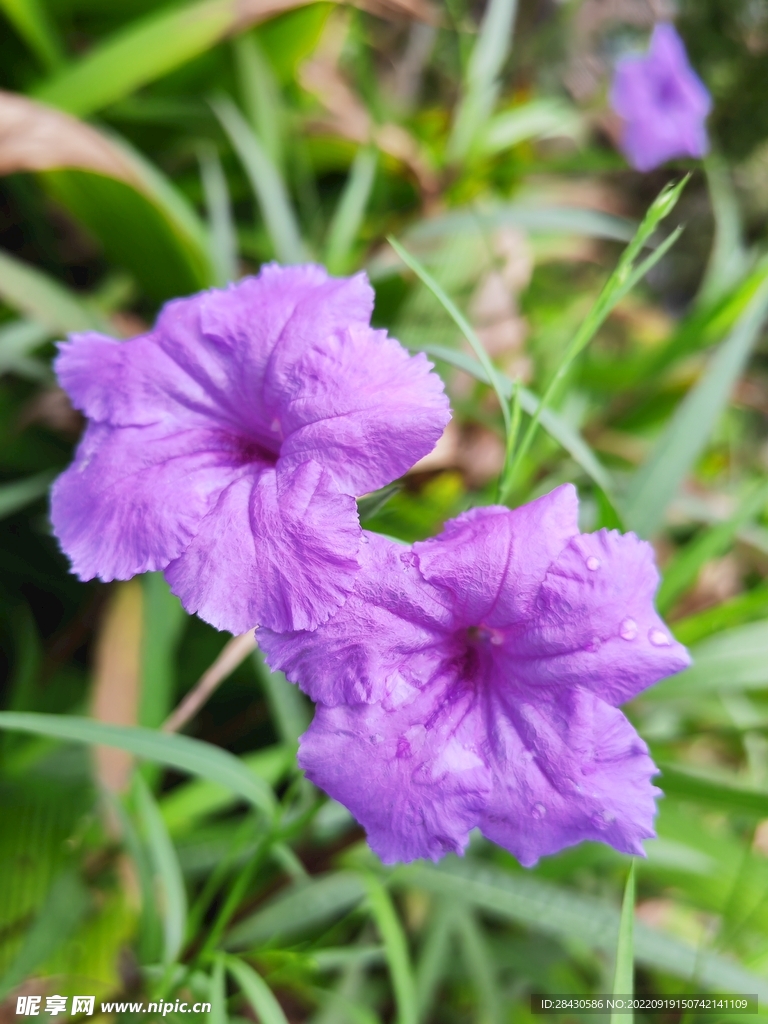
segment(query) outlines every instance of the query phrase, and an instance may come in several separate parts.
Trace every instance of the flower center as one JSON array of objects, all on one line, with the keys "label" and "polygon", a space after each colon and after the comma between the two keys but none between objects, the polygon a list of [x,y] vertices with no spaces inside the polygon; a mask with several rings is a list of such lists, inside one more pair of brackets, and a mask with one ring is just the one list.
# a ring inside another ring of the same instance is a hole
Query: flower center
[{"label": "flower center", "polygon": [[251,437],[240,435],[231,438],[233,454],[238,465],[244,465],[253,464],[266,467],[274,466],[277,462],[279,457],[279,444],[272,445]]},{"label": "flower center", "polygon": [[474,646],[491,644],[495,646],[500,645],[503,641],[503,636],[500,631],[494,629],[481,624],[477,626],[471,626],[466,629],[466,638],[469,643]]}]

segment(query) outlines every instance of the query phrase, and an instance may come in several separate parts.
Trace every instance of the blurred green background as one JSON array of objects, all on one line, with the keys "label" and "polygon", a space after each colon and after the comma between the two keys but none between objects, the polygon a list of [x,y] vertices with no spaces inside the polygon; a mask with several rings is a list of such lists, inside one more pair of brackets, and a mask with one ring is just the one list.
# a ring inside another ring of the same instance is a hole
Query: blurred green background
[{"label": "blurred green background", "polygon": [[[218,660],[230,638],[185,615],[159,574],[122,584],[78,583],[51,537],[45,492],[67,463],[82,426],[49,369],[56,339],[91,326],[125,338],[146,328],[165,299],[255,272],[263,261],[321,260],[336,274],[367,269],[377,293],[375,320],[413,349],[431,352],[451,394],[454,420],[438,448],[394,489],[360,505],[366,527],[408,540],[427,537],[463,508],[492,501],[504,454],[502,415],[480,367],[445,310],[385,243],[392,233],[422,262],[470,320],[506,382],[521,381],[524,410],[531,413],[648,205],[666,183],[693,174],[661,234],[683,223],[682,237],[612,312],[585,353],[570,368],[515,481],[514,504],[570,479],[579,486],[584,530],[616,525],[654,540],[664,577],[658,605],[696,660],[693,668],[645,694],[627,709],[661,768],[658,834],[637,866],[634,948],[637,992],[768,992],[768,349],[768,5],[757,0],[445,0],[372,0],[355,5],[274,0],[213,0],[167,5],[141,0],[0,0],[0,634],[3,668],[0,767],[0,1012],[12,1019],[18,994],[94,994],[97,1016],[146,1020],[128,1011],[99,1012],[100,1001],[207,1000],[213,1018],[299,1024],[527,1021],[530,993],[601,993],[612,989],[628,857],[587,843],[526,869],[478,836],[464,859],[384,869],[347,813],[302,779],[295,766],[296,741],[312,712],[300,694],[240,644]],[[654,20],[673,16],[713,100],[711,156],[641,175],[629,170],[616,148],[618,127],[605,98],[616,57],[644,43]],[[211,665],[225,680],[175,739],[157,729]]]}]

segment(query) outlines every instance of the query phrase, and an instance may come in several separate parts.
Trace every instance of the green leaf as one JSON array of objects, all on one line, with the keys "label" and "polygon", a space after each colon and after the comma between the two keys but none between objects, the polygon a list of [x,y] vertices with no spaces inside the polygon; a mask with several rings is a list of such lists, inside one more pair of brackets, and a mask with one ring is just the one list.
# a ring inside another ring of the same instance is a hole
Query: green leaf
[{"label": "green leaf", "polygon": [[357,498],[357,503],[359,519],[363,523],[377,514],[389,501],[393,496],[401,491],[402,485],[395,483],[386,486],[361,498]]},{"label": "green leaf", "polygon": [[768,583],[763,583],[746,592],[716,606],[674,622],[670,627],[676,638],[682,643],[688,646],[715,633],[759,619],[768,617]]},{"label": "green leaf", "polygon": [[229,956],[223,958],[227,969],[236,981],[244,995],[255,1012],[260,1024],[288,1024],[288,1021],[280,1005],[269,987],[260,975],[252,968],[243,961],[235,957]]},{"label": "green leaf", "polygon": [[50,338],[50,330],[41,324],[26,320],[18,320],[4,325],[0,329],[0,374],[11,371],[32,352]]},{"label": "green leaf", "polygon": [[[467,902],[493,917],[506,919],[560,939],[582,943],[611,955],[615,952],[620,920],[619,912],[611,904],[597,898],[580,894],[539,879],[510,873],[495,867],[448,857],[437,867],[414,865],[396,869],[392,875],[392,884],[420,887],[448,898]],[[637,922],[635,926],[635,956],[638,963],[678,978],[695,981],[709,990],[759,992],[761,999],[768,998],[768,980],[742,967],[726,957],[713,952],[703,951],[666,933]]]},{"label": "green leaf", "polygon": [[278,169],[254,132],[232,101],[225,97],[212,101],[213,108],[241,161],[249,179],[277,258],[281,262],[287,264],[302,263],[307,257],[305,248],[287,189]]},{"label": "green leaf", "polygon": [[741,223],[738,201],[726,162],[714,153],[705,158],[704,164],[715,223],[715,234],[708,264],[697,298],[697,304],[710,305],[737,284],[742,277],[747,264],[747,255],[743,247]]},{"label": "green leaf", "polygon": [[473,981],[477,992],[480,1012],[477,1017],[478,1024],[496,1024],[502,1020],[502,1003],[493,966],[493,959],[484,935],[473,914],[465,908],[456,917],[456,932],[468,972]]},{"label": "green leaf", "polygon": [[610,313],[621,300],[663,256],[676,240],[681,229],[676,229],[643,261],[637,266],[636,261],[660,223],[674,208],[688,179],[684,178],[675,185],[668,185],[662,190],[651,205],[632,239],[622,254],[615,269],[604,286],[587,316],[568,345],[546,390],[508,467],[505,467],[505,487],[500,499],[502,504],[514,485],[516,473],[528,451],[539,424],[543,410],[548,407],[573,362],[593,338]]},{"label": "green leaf", "polygon": [[264,690],[270,709],[275,728],[283,742],[295,750],[300,736],[310,725],[310,713],[307,703],[298,687],[288,681],[282,672],[270,670],[261,651],[257,649],[252,656],[257,676]]},{"label": "green leaf", "polygon": [[242,36],[235,40],[234,47],[242,104],[250,122],[276,169],[282,167],[284,162],[283,148],[282,103],[279,86],[269,63],[255,35],[251,33]]},{"label": "green leaf", "polygon": [[730,519],[711,527],[677,553],[666,566],[662,582],[656,597],[656,603],[660,613],[665,614],[685,591],[694,584],[703,565],[728,550],[740,528],[756,516],[768,501],[768,483],[754,488]]},{"label": "green leaf", "polygon": [[38,269],[17,259],[6,252],[0,250],[0,298],[11,307],[27,316],[52,332],[64,334],[69,332],[108,329],[106,323],[96,311],[90,308],[65,287]]},{"label": "green leaf", "polygon": [[187,919],[187,900],[183,877],[175,850],[158,807],[146,784],[139,774],[133,779],[138,813],[142,824],[155,875],[160,884],[161,899],[160,908],[164,936],[163,951],[163,962],[167,965],[178,962],[184,943]]},{"label": "green leaf", "polygon": [[238,279],[238,248],[236,230],[233,220],[227,181],[217,153],[213,146],[201,148],[200,154],[201,174],[207,212],[210,237],[211,261],[215,270],[216,284],[223,286]]},{"label": "green leaf", "polygon": [[6,484],[0,485],[0,519],[7,517],[22,509],[45,494],[56,474],[49,472],[44,472],[21,480]]},{"label": "green leaf", "polygon": [[[600,488],[608,494],[612,493],[615,485],[609,472],[598,459],[582,436],[553,410],[547,408],[541,412],[541,423],[546,432],[563,447]],[[414,351],[421,351],[463,370],[485,384],[491,383],[481,364],[466,353],[440,345],[427,343],[412,347]],[[529,415],[534,415],[541,401],[534,393],[523,387],[519,387],[520,406]],[[512,398],[513,382],[505,375],[497,371],[497,378],[506,401]]]},{"label": "green leaf", "polygon": [[448,159],[454,162],[462,159],[472,147],[474,141],[483,130],[490,115],[497,97],[499,85],[498,79],[511,44],[512,31],[517,9],[517,0],[489,0],[468,64],[463,93],[459,103],[447,149]]},{"label": "green leaf", "polygon": [[175,687],[175,675],[174,662],[177,649],[187,618],[179,600],[172,594],[162,572],[145,573],[142,578],[143,608],[141,692],[139,712],[139,724],[151,728],[159,727],[165,720],[171,708]]},{"label": "green leaf", "polygon": [[[205,779],[194,779],[176,786],[160,798],[159,804],[166,826],[173,835],[194,829],[201,818],[230,809],[237,801],[237,796],[231,789]],[[243,765],[270,787],[276,786],[295,764],[295,754],[293,746],[275,745],[241,757]]]},{"label": "green leaf", "polygon": [[211,1024],[228,1024],[226,997],[225,963],[223,957],[218,956],[214,963],[210,981],[210,994],[211,1008],[209,1020]]},{"label": "green leaf", "polygon": [[383,942],[398,1009],[397,1024],[418,1024],[419,1017],[415,983],[408,950],[407,940],[391,899],[385,888],[373,875],[366,874],[363,878],[370,908]]},{"label": "green leaf", "polygon": [[65,871],[54,881],[34,923],[25,936],[21,947],[0,982],[0,1000],[19,984],[29,978],[37,968],[67,942],[86,914],[90,905],[90,895],[75,872]]},{"label": "green leaf", "polygon": [[9,712],[0,712],[0,727],[68,741],[110,746],[125,750],[141,758],[160,763],[202,777],[226,787],[266,814],[271,816],[275,807],[274,797],[270,789],[235,757],[224,749],[184,736],[162,733],[140,727],[118,726],[74,716]]},{"label": "green leaf", "polygon": [[446,899],[438,899],[436,908],[433,912],[421,950],[416,969],[415,979],[419,1020],[426,1021],[431,1018],[432,1008],[439,984],[449,969],[452,936],[456,907],[454,901]]},{"label": "green leaf", "polygon": [[724,690],[759,689],[768,687],[768,621],[761,621],[724,631],[697,644],[691,651],[693,665],[684,671],[659,683],[643,695],[643,700],[663,700],[680,697],[695,697]]},{"label": "green leaf", "polygon": [[478,147],[481,151],[489,155],[504,151],[523,141],[534,138],[557,136],[574,136],[582,131],[582,118],[576,109],[560,100],[541,99],[532,101],[511,108],[496,115],[489,121],[481,137]]},{"label": "green leaf", "polygon": [[666,509],[706,445],[713,429],[728,403],[734,385],[742,372],[768,312],[768,283],[764,280],[747,309],[726,341],[722,343],[699,380],[680,404],[649,458],[635,473],[630,482],[622,507],[627,526],[643,537],[653,536],[663,522]]},{"label": "green leaf", "polygon": [[388,241],[399,257],[416,275],[429,290],[458,327],[472,348],[485,373],[487,379],[497,396],[504,420],[506,434],[509,435],[511,423],[507,397],[504,393],[499,372],[494,366],[479,338],[467,320],[439,284],[416,258],[403,248],[398,241],[389,235]]},{"label": "green leaf", "polygon": [[632,239],[638,226],[631,220],[586,208],[516,202],[490,207],[486,209],[457,210],[421,221],[408,231],[405,237],[410,242],[424,242],[443,237],[455,237],[462,233],[486,232],[509,226],[519,227],[535,234],[554,234],[581,235],[627,242]]},{"label": "green leaf", "polygon": [[768,817],[768,792],[763,792],[744,786],[737,785],[699,772],[695,773],[669,764],[660,763],[661,777],[653,780],[661,787],[667,796],[714,808],[729,813],[740,813],[760,818]]},{"label": "green leaf", "polygon": [[140,87],[168,73],[207,51],[228,34],[269,16],[275,9],[270,3],[263,3],[262,11],[255,5],[255,12],[243,17],[240,6],[228,0],[204,0],[202,2],[164,9],[134,21],[97,45],[81,60],[46,81],[33,92],[37,98],[80,116],[88,115],[130,94]]},{"label": "green leaf", "polygon": [[372,147],[361,147],[356,154],[329,228],[325,261],[330,273],[343,273],[349,270],[350,254],[364,218],[365,212],[373,186],[378,162],[378,151]]},{"label": "green leaf", "polygon": [[255,913],[236,924],[227,935],[226,949],[253,948],[309,931],[347,913],[361,902],[365,895],[365,889],[359,875],[351,872],[335,872],[294,885],[271,900]]},{"label": "green leaf", "polygon": [[[635,898],[635,861],[633,857],[629,871],[622,903],[612,991],[614,995],[634,995],[634,936]],[[622,1024],[620,1019],[627,1019],[627,1024],[632,1024],[634,1014],[611,1013],[611,1024]]]},{"label": "green leaf", "polygon": [[37,0],[0,0],[0,7],[17,31],[48,69],[53,69],[62,62],[61,45],[44,6]]}]

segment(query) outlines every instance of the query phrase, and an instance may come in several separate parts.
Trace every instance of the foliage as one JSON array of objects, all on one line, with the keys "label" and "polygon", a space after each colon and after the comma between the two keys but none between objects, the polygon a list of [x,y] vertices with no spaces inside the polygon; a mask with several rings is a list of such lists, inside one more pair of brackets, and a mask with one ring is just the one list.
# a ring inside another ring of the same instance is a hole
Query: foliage
[{"label": "foliage", "polygon": [[[0,992],[94,993],[98,1001],[205,1000],[214,1019],[331,1022],[513,1021],[527,1016],[529,993],[630,991],[648,994],[698,989],[768,994],[768,509],[765,483],[768,400],[764,324],[768,312],[765,73],[768,26],[762,6],[742,0],[683,1],[678,25],[714,98],[713,157],[638,176],[615,155],[602,105],[609,54],[632,43],[642,23],[600,20],[602,4],[451,0],[433,10],[422,0],[387,0],[370,7],[213,0],[158,6],[146,0],[4,0],[0,108],[0,185],[0,629],[6,676],[0,720]],[[585,528],[631,528],[655,542],[664,574],[660,599],[675,634],[693,647],[694,667],[635,700],[628,711],[662,769],[658,837],[636,863],[596,844],[581,845],[523,871],[509,855],[478,838],[463,861],[382,868],[347,813],[300,777],[293,756],[312,709],[257,653],[215,670],[227,679],[177,737],[159,728],[217,657],[229,639],[183,613],[159,575],[126,584],[79,583],[69,574],[47,525],[45,491],[69,458],[81,424],[56,388],[50,368],[56,338],[91,327],[125,337],[143,330],[164,300],[253,271],[271,259],[318,259],[340,274],[367,268],[377,291],[376,321],[413,349],[430,353],[450,390],[455,419],[440,448],[402,482],[359,502],[366,527],[408,540],[429,536],[461,509],[496,500],[500,471],[504,498],[515,505],[570,479],[580,487]]]}]

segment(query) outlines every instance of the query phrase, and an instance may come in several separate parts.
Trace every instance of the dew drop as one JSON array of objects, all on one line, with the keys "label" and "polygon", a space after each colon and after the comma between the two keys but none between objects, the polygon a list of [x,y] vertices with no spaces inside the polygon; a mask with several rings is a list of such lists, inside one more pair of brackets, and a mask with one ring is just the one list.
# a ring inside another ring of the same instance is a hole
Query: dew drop
[{"label": "dew drop", "polygon": [[648,637],[651,644],[658,647],[670,646],[671,641],[668,635],[664,631],[654,628],[649,631]]},{"label": "dew drop", "polygon": [[546,807],[540,803],[535,803],[532,809],[532,816],[537,819],[542,819],[546,814]]},{"label": "dew drop", "polygon": [[626,618],[620,623],[619,634],[621,638],[627,641],[631,641],[636,638],[638,631],[637,623],[631,618]]},{"label": "dew drop", "polygon": [[603,830],[607,829],[615,820],[615,816],[609,812],[605,811],[601,811],[591,816],[591,822],[596,829]]},{"label": "dew drop", "polygon": [[594,556],[587,557],[586,564],[587,568],[591,571],[597,571],[601,565],[601,560]]},{"label": "dew drop", "polygon": [[532,751],[527,749],[523,751],[521,757],[524,762],[529,762],[533,760],[535,755]]}]

